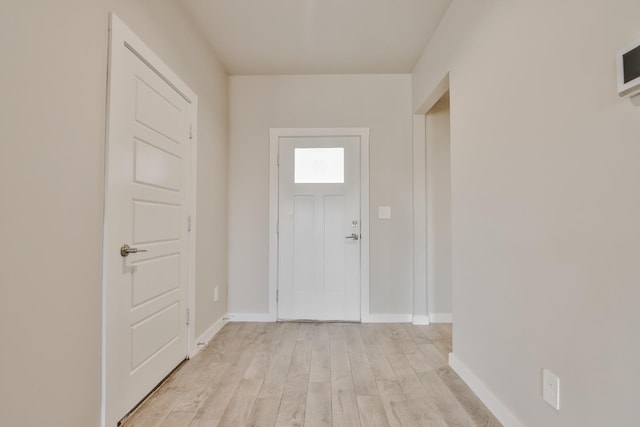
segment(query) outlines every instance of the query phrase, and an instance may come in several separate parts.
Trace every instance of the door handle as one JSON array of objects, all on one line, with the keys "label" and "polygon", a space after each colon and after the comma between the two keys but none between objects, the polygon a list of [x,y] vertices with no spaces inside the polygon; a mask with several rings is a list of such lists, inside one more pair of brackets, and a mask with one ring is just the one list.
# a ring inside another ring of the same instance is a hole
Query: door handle
[{"label": "door handle", "polygon": [[359,240],[359,238],[358,234],[354,233],[353,233],[349,236],[345,236],[345,239],[348,239]]},{"label": "door handle", "polygon": [[129,247],[129,245],[125,244],[120,248],[120,253],[122,257],[127,257],[129,254],[134,253],[134,254],[140,252],[147,252],[147,250]]}]

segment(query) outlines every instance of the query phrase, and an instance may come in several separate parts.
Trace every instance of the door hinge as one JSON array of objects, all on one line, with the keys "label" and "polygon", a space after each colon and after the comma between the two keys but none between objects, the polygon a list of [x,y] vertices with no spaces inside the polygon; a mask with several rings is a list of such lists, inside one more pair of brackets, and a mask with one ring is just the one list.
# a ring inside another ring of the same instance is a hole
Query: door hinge
[{"label": "door hinge", "polygon": [[190,214],[187,218],[187,231],[190,232],[191,232],[192,228],[192,220]]},{"label": "door hinge", "polygon": [[193,138],[193,125],[190,125],[189,130],[189,139],[192,140]]},{"label": "door hinge", "polygon": [[276,290],[276,302],[279,302],[279,290]]},{"label": "door hinge", "polygon": [[187,309],[186,312],[186,325],[189,326],[190,324],[190,309]]}]

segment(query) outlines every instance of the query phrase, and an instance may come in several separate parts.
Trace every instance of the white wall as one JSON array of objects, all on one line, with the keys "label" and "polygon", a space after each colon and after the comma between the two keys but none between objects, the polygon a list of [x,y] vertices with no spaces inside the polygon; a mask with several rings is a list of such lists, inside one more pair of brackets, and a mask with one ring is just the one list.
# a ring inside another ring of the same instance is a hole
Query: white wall
[{"label": "white wall", "polygon": [[[451,129],[454,355],[514,416],[510,421],[531,427],[637,426],[637,384],[640,377],[639,303],[640,179],[640,108],[616,96],[615,55],[619,49],[640,37],[640,3],[634,0],[611,0],[522,2],[455,0],[413,73],[413,106],[418,113],[446,72],[450,72],[451,104]],[[541,370],[544,366],[561,378],[561,409],[558,413],[541,401]]]},{"label": "white wall", "polygon": [[[269,207],[269,127],[367,127],[371,129],[370,146],[371,263],[370,308],[372,313],[397,314],[412,314],[412,251],[411,102],[411,75],[326,75],[322,76],[231,76],[230,82],[229,222],[229,312],[234,313],[268,313],[268,231]],[[378,205],[392,206],[392,220],[377,220]]]},{"label": "white wall", "polygon": [[97,1],[65,0],[54,1],[4,0],[0,6],[0,36],[2,96],[0,114],[0,326],[0,420],[6,426],[94,427],[99,425],[100,397],[101,278],[108,11],[115,11],[199,95],[198,249],[196,334],[204,331],[226,312],[226,301],[213,305],[212,287],[226,284],[226,219],[227,75],[197,32],[178,3],[170,0],[101,0]]},{"label": "white wall", "polygon": [[450,120],[449,97],[447,93],[427,114],[425,119],[426,165],[426,211],[427,223],[426,227],[427,241],[427,292],[428,312],[432,321],[449,321],[452,310],[451,269],[451,209],[450,186]]}]

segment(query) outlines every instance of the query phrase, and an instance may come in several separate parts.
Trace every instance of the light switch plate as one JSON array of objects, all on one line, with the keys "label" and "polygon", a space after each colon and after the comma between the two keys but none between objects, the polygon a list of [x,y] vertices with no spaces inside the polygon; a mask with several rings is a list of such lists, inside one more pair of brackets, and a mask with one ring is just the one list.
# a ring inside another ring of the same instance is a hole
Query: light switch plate
[{"label": "light switch plate", "polygon": [[560,389],[560,382],[558,376],[543,368],[542,390],[542,394],[543,400],[555,409],[558,410],[560,409],[560,395],[559,397]]},{"label": "light switch plate", "polygon": [[381,219],[390,219],[391,217],[391,207],[389,206],[379,206],[379,211],[378,218]]},{"label": "light switch plate", "polygon": [[219,298],[219,291],[217,286],[215,287],[214,288],[214,302],[218,302]]}]

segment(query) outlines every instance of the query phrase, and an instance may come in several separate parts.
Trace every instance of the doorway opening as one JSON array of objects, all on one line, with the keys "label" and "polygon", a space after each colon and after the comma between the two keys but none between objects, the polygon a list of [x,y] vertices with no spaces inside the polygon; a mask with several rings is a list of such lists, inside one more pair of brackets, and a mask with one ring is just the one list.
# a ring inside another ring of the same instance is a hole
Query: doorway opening
[{"label": "doorway opening", "polygon": [[453,323],[452,243],[451,163],[451,105],[448,73],[434,88],[421,106],[416,109],[413,118],[413,186],[414,208],[414,301],[413,324],[446,323]]},{"label": "doorway opening", "polygon": [[426,114],[425,127],[426,157],[425,161],[426,181],[426,224],[427,306],[430,322],[435,323],[452,323],[451,225],[451,184],[450,101],[449,92],[446,92]]}]

